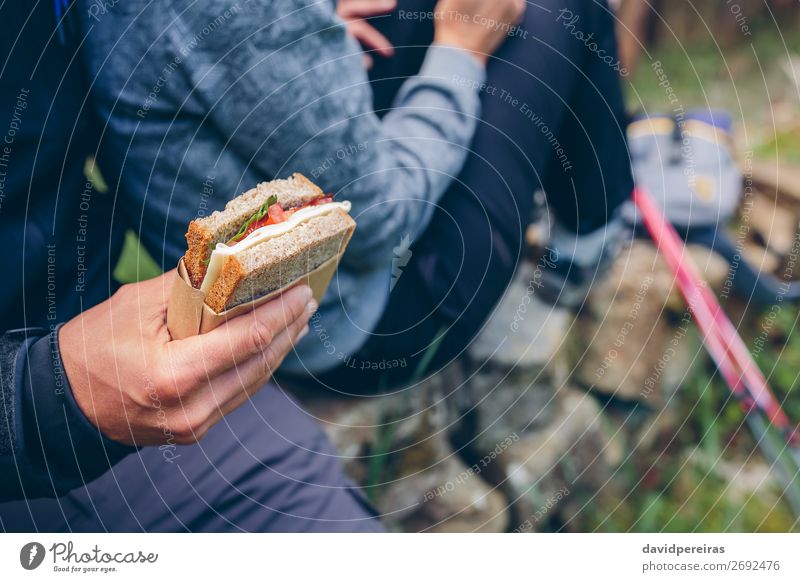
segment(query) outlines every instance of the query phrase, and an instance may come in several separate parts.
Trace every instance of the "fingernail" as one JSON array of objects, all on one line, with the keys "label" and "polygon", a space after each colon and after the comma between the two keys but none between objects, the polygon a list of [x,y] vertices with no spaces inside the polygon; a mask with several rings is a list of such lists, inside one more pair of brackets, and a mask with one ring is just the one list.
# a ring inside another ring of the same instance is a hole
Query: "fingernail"
[{"label": "fingernail", "polygon": [[307,304],[306,309],[309,314],[313,314],[317,311],[318,307],[318,305],[316,301],[312,299]]},{"label": "fingernail", "polygon": [[309,332],[309,327],[307,324],[301,331],[298,335],[297,341],[298,339],[298,341],[304,338]]},{"label": "fingernail", "polygon": [[310,287],[308,286],[303,286],[303,290],[304,298],[307,301],[313,298],[313,293]]}]

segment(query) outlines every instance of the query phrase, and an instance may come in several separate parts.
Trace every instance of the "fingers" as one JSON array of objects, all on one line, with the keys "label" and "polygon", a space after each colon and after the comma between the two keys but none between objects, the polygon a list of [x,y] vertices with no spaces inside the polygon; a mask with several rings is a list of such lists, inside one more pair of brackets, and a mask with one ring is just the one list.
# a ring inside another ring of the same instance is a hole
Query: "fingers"
[{"label": "fingers", "polygon": [[294,322],[274,339],[269,348],[264,354],[258,354],[226,371],[211,381],[207,388],[186,399],[183,404],[189,419],[200,419],[194,429],[198,436],[204,434],[223,417],[239,407],[266,384],[269,378],[280,365],[296,343],[308,332],[308,324],[301,318]]},{"label": "fingers", "polygon": [[396,7],[396,0],[346,0],[340,2],[337,8],[337,12],[342,19],[357,18],[365,18],[390,12]]},{"label": "fingers", "polygon": [[237,364],[273,349],[270,344],[297,320],[302,319],[301,330],[316,307],[310,290],[308,286],[298,286],[284,293],[277,298],[232,319],[208,333],[168,343],[170,362],[179,384],[183,381],[189,383],[200,381],[204,375],[212,379]]},{"label": "fingers", "polygon": [[394,47],[388,39],[368,22],[356,20],[351,22],[348,26],[348,29],[359,42],[366,48],[370,50],[374,50],[377,54],[387,58],[393,56],[394,52]]},{"label": "fingers", "polygon": [[210,386],[216,405],[226,411],[231,410],[228,406],[231,400],[249,397],[262,387],[271,376],[279,367],[293,347],[307,332],[308,324],[301,318],[296,321],[274,339],[270,346],[264,353],[256,355],[224,372],[212,380]]}]

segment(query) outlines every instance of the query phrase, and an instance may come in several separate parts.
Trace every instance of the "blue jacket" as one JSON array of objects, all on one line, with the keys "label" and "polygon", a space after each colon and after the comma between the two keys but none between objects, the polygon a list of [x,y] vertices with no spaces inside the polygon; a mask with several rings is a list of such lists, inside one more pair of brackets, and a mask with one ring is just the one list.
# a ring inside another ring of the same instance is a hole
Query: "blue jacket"
[{"label": "blue jacket", "polygon": [[72,46],[59,43],[52,3],[5,2],[0,9],[0,52],[6,60],[0,72],[0,245],[5,279],[0,289],[0,500],[57,496],[97,477],[133,449],[106,439],[83,415],[73,398],[59,357],[58,325],[108,297],[116,289],[110,272],[119,253],[125,228],[112,222],[113,197],[97,192],[82,174],[85,158],[96,150],[99,126],[86,102],[87,88]]}]

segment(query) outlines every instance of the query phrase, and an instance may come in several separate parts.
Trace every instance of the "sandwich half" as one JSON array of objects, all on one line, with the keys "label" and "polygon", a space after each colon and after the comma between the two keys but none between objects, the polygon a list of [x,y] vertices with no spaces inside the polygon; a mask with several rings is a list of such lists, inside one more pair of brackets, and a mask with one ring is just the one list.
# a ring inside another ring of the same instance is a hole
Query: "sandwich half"
[{"label": "sandwich half", "polygon": [[342,253],[355,229],[355,223],[349,215],[350,202],[335,202],[302,174],[294,174],[291,178],[262,183],[227,203],[224,209],[190,223],[186,237],[188,249],[184,257],[184,263],[192,286],[203,291],[206,305],[218,313],[282,288]]}]

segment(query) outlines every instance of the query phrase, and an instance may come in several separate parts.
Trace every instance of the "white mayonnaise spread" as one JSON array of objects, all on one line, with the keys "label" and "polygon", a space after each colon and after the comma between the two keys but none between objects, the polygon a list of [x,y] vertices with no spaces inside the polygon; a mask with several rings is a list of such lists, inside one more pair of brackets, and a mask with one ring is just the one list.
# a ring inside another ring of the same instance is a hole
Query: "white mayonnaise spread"
[{"label": "white mayonnaise spread", "polygon": [[201,286],[202,293],[208,293],[221,272],[226,257],[236,254],[268,240],[288,233],[291,229],[304,222],[327,213],[337,208],[349,212],[351,208],[350,201],[332,202],[304,208],[295,212],[284,222],[258,228],[245,238],[231,246],[221,243],[217,244],[211,255],[207,271]]}]

